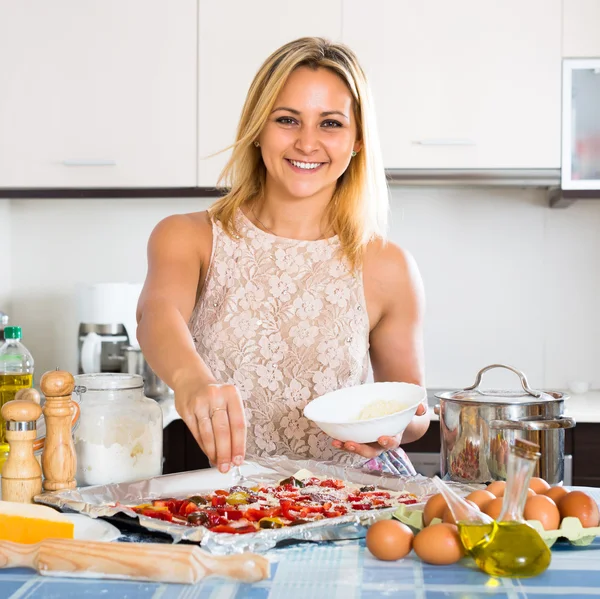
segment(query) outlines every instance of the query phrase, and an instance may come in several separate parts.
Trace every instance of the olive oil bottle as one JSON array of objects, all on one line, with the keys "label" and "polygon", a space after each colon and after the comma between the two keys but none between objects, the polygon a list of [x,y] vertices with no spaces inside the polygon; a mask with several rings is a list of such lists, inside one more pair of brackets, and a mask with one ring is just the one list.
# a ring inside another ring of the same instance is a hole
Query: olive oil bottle
[{"label": "olive oil bottle", "polygon": [[[5,342],[0,347],[0,408],[6,403],[13,400],[20,389],[32,387],[33,377],[34,361],[29,351],[21,342],[22,332],[20,327],[9,326],[4,329]],[[0,416],[0,443],[5,443],[5,424]]]},{"label": "olive oil bottle", "polygon": [[507,466],[507,484],[501,513],[498,519],[490,524],[465,521],[458,521],[459,534],[464,547],[483,571],[493,576],[520,577],[532,577],[540,574],[547,569],[551,561],[551,551],[537,531],[523,520],[523,511],[528,491],[528,485],[539,455],[539,446],[526,440],[516,439],[509,455]]}]

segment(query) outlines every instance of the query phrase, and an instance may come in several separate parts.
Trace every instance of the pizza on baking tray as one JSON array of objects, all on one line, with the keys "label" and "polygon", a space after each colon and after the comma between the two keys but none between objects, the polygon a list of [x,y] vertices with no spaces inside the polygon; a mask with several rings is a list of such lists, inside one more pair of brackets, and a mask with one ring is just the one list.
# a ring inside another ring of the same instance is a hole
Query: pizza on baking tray
[{"label": "pizza on baking tray", "polygon": [[417,497],[411,493],[379,489],[374,486],[362,486],[336,479],[311,476],[302,480],[293,476],[271,485],[250,487],[234,486],[227,490],[219,490],[182,499],[159,499],[132,507],[137,514],[186,526],[203,526],[212,532],[242,534],[256,532],[260,530],[286,527],[361,512],[417,503]]}]

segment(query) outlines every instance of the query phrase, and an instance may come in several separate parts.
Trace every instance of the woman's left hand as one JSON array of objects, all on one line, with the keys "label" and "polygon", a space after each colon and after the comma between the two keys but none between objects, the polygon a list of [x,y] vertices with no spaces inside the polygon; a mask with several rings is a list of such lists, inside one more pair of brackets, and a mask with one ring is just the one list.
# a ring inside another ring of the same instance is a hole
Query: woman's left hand
[{"label": "woman's left hand", "polygon": [[[337,440],[332,441],[333,447],[359,455],[368,459],[374,458],[384,452],[396,449],[400,446],[402,439],[402,433],[394,436],[383,436],[379,438],[377,442],[373,443],[363,444],[350,441],[344,442]],[[424,404],[420,404],[417,409],[415,416],[421,416],[426,413],[427,408]]]}]

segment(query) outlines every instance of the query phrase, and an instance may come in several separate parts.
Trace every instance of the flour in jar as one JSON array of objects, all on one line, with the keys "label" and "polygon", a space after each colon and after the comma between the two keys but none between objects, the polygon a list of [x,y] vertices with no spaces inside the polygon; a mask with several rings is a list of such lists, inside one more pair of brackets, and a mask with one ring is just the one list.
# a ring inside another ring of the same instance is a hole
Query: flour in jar
[{"label": "flour in jar", "polygon": [[160,475],[162,471],[162,423],[160,418],[139,420],[139,417],[121,415],[118,421],[113,420],[110,426],[103,426],[93,418],[82,419],[81,424],[75,434],[75,446],[77,457],[77,484],[81,486],[109,484],[138,480]]}]

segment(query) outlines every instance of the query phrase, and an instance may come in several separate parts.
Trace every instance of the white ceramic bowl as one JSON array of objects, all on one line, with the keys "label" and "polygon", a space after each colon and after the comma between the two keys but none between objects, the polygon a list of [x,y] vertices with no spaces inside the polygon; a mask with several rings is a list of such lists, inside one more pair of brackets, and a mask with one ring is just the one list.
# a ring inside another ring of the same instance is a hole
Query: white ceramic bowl
[{"label": "white ceramic bowl", "polygon": [[[378,382],[340,389],[316,398],[307,405],[304,410],[305,417],[311,420],[332,438],[342,441],[353,441],[359,443],[375,442],[380,436],[391,436],[401,433],[408,425],[416,412],[418,405],[426,399],[427,393],[425,388],[413,384],[397,382]],[[402,410],[386,416],[361,421],[355,420],[365,406],[376,400],[396,400],[407,406]]]}]

